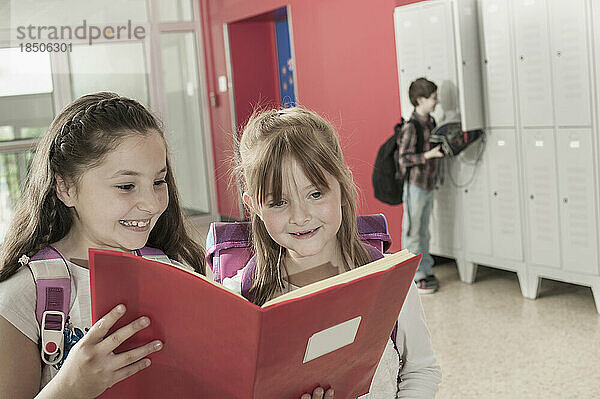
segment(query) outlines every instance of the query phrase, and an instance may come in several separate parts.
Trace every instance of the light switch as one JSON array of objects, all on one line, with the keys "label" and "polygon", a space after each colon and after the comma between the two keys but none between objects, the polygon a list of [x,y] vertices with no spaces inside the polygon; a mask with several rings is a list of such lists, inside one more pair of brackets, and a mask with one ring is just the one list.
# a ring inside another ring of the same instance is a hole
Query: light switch
[{"label": "light switch", "polygon": [[222,75],[218,77],[218,88],[221,93],[227,92],[227,77],[223,75]]}]

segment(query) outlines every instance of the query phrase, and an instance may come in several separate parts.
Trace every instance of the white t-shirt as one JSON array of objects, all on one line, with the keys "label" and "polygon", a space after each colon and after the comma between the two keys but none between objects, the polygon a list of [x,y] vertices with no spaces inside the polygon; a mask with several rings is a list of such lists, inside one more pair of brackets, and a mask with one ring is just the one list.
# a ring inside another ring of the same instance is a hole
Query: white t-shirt
[{"label": "white t-shirt", "polygon": [[[434,398],[441,379],[441,370],[434,356],[429,333],[419,295],[415,284],[411,285],[398,319],[398,328],[396,338],[396,346],[401,352],[400,356],[394,347],[394,343],[389,339],[372,381],[369,394],[360,399],[389,399],[404,398],[425,399]],[[223,280],[223,286],[241,294],[241,288],[243,269],[234,276]],[[397,383],[399,376],[402,382]],[[402,360],[402,366],[400,369],[400,360]],[[297,288],[292,285],[291,289]]]},{"label": "white t-shirt", "polygon": [[[22,266],[15,275],[0,283],[0,316],[2,316],[36,344],[40,343],[40,328],[36,318],[36,287],[32,273],[28,266]],[[73,345],[82,338],[92,325],[91,313],[90,280],[88,269],[67,261],[67,265],[71,276],[71,296],[69,312],[65,326],[64,356],[60,363],[51,366],[43,363],[40,356],[40,362],[42,366],[42,372],[40,389],[44,387],[58,372]],[[153,256],[147,258],[177,265],[188,268],[178,262],[170,260],[165,256]]]}]

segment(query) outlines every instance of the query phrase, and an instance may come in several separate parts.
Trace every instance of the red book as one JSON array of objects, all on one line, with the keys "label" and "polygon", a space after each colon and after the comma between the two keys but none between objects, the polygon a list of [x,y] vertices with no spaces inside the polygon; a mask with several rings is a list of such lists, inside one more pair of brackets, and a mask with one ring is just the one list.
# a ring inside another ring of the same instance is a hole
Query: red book
[{"label": "red book", "polygon": [[260,307],[201,275],[170,265],[121,252],[90,249],[90,258],[92,318],[94,323],[120,302],[127,306],[127,313],[110,332],[143,315],[150,316],[151,325],[122,344],[115,352],[122,352],[157,339],[164,341],[164,349],[151,355],[151,366],[108,389],[101,398],[157,398],[295,399],[319,386],[335,388],[336,399],[356,398],[367,393],[378,363],[395,324],[421,257],[402,251],[339,275],[306,286],[276,298]]}]

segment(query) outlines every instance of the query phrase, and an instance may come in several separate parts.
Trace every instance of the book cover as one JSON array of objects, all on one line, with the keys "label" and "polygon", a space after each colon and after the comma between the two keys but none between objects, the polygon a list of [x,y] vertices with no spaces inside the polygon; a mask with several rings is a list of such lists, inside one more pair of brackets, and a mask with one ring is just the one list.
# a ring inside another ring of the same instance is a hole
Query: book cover
[{"label": "book cover", "polygon": [[189,270],[121,252],[91,249],[89,257],[93,323],[119,303],[127,305],[127,312],[111,330],[111,332],[146,314],[151,320],[151,325],[123,343],[115,352],[126,351],[156,339],[164,343],[164,349],[148,356],[152,361],[151,366],[106,390],[101,398],[121,398],[130,397],[159,398],[171,397],[184,398],[295,399],[319,386],[335,388],[337,398],[355,398],[367,393],[377,365],[397,319],[420,259],[406,251],[399,252],[350,271],[306,286],[276,298],[259,307],[219,284]]}]

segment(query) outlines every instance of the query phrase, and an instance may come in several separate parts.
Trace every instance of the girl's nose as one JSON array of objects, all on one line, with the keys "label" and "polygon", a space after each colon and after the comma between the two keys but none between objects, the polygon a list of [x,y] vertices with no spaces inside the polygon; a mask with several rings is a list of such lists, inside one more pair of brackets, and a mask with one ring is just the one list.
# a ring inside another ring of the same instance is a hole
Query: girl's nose
[{"label": "girl's nose", "polygon": [[162,207],[160,193],[155,192],[155,189],[145,190],[142,192],[140,194],[137,205],[138,209],[150,214],[155,214],[161,211]]},{"label": "girl's nose", "polygon": [[308,207],[303,204],[294,204],[291,208],[290,223],[298,225],[303,225],[307,223],[310,219],[310,213]]}]

